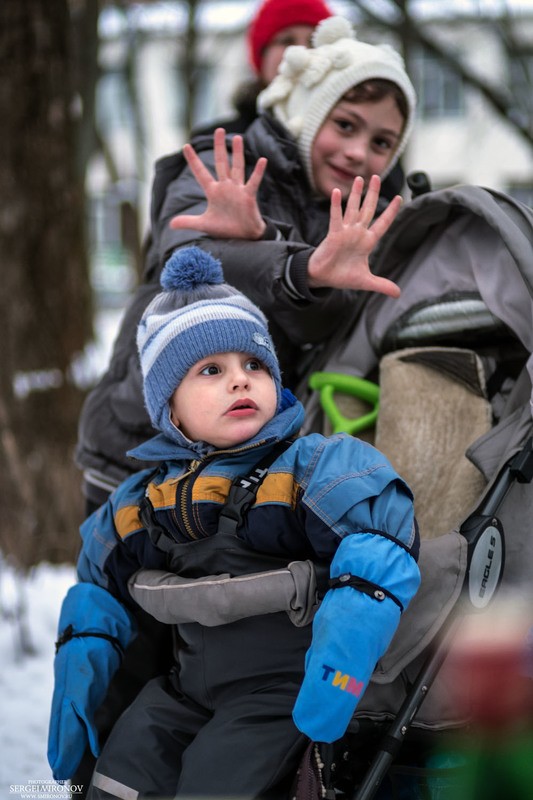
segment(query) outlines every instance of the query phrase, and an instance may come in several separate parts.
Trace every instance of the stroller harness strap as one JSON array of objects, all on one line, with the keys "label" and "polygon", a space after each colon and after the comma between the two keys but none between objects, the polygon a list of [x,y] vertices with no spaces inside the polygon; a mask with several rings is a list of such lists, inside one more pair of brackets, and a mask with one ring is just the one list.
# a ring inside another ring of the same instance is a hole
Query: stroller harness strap
[{"label": "stroller harness strap", "polygon": [[[173,541],[167,531],[157,520],[153,505],[147,495],[145,494],[139,506],[139,515],[142,523],[148,532],[150,539],[156,548],[168,553],[171,551]],[[151,477],[154,477],[157,472],[154,472]]]},{"label": "stroller harness strap", "polygon": [[337,589],[350,586],[380,602],[382,602],[387,597],[390,599],[400,608],[400,612],[404,612],[404,607],[400,600],[392,593],[385,588],[372,582],[350,573],[345,573],[337,577],[330,579],[328,583],[330,589]]},{"label": "stroller harness strap", "polygon": [[225,533],[234,534],[243,520],[244,515],[253,503],[259,488],[266,476],[271,465],[286,449],[293,444],[293,439],[278,442],[267,455],[257,464],[253,468],[249,474],[235,478],[230,488],[226,502],[219,516],[217,533]]}]

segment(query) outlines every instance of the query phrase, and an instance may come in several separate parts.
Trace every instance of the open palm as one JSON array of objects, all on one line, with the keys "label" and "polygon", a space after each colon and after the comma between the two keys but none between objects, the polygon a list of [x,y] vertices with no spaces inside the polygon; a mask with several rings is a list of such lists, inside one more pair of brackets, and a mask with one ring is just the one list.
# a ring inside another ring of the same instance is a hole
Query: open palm
[{"label": "open palm", "polygon": [[263,235],[266,225],[260,213],[257,201],[257,192],[265,171],[267,162],[266,158],[259,158],[250,177],[246,182],[243,138],[237,135],[232,138],[232,155],[231,164],[228,156],[224,128],[218,128],[214,135],[214,151],[216,178],[211,174],[190,144],[184,145],[182,152],[192,172],[205,193],[207,201],[206,211],[200,215],[178,215],[171,220],[170,227],[177,229],[188,228],[201,231],[213,237],[257,240]]},{"label": "open palm", "polygon": [[309,287],[325,287],[372,291],[395,297],[400,295],[400,288],[391,281],[372,274],[369,265],[369,255],[395,218],[401,205],[401,197],[395,197],[379,217],[372,222],[379,198],[380,180],[375,174],[371,179],[362,206],[361,201],[364,184],[363,178],[355,178],[344,213],[342,207],[342,197],[339,189],[334,189],[331,198],[330,223],[327,235],[312,255],[308,267]]}]

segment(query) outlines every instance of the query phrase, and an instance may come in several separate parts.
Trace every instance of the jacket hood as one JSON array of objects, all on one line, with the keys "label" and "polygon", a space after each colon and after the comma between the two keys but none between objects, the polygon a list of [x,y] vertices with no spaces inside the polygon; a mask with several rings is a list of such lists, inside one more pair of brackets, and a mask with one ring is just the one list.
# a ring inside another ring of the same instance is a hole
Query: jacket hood
[{"label": "jacket hood", "polygon": [[[217,451],[215,447],[205,442],[199,441],[194,442],[186,438],[180,430],[176,428],[174,440],[162,432],[128,452],[130,457],[143,461],[188,461],[200,458]],[[272,444],[280,440],[296,435],[303,424],[304,416],[304,410],[302,405],[288,389],[282,389],[280,410],[259,432],[256,436],[240,444],[237,451],[253,448],[261,444]]]},{"label": "jacket hood", "polygon": [[273,220],[292,220],[304,242],[317,248],[328,230],[330,210],[330,199],[314,191],[309,181],[302,161],[298,153],[297,142],[281,123],[268,112],[263,112],[247,130],[244,137],[246,162],[252,164],[261,156],[268,158],[268,168],[259,187],[258,198],[262,208],[268,209],[267,216]]},{"label": "jacket hood", "polygon": [[246,131],[245,141],[256,157],[259,153],[267,157],[270,172],[278,173],[286,178],[303,181],[308,198],[311,189],[303,165],[298,152],[296,140],[286,128],[268,112],[262,112]]}]

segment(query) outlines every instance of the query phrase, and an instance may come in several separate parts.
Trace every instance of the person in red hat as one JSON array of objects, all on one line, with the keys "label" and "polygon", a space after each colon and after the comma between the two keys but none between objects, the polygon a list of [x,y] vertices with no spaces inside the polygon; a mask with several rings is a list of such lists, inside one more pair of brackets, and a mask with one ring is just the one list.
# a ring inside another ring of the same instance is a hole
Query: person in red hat
[{"label": "person in red hat", "polygon": [[274,78],[286,48],[292,45],[310,46],[312,34],[318,23],[334,14],[322,0],[265,0],[258,8],[247,30],[246,41],[249,65],[253,73],[253,77],[245,81],[237,87],[232,101],[236,113],[233,117],[199,126],[193,130],[192,136],[214,133],[215,129],[222,126],[228,133],[243,133],[257,116],[256,102],[258,94],[269,85]]},{"label": "person in red hat", "polygon": [[249,61],[264,89],[275,77],[285,49],[290,45],[300,45],[309,46],[313,30],[319,22],[333,14],[326,4],[320,0],[265,0],[256,13],[249,27],[247,37]]}]

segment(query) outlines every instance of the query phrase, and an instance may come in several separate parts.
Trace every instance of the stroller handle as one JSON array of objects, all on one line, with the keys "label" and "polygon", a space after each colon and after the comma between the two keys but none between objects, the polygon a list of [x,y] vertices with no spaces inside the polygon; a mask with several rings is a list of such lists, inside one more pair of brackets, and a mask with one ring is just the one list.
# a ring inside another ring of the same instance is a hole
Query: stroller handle
[{"label": "stroller handle", "polygon": [[[395,719],[386,732],[380,749],[377,753],[365,778],[353,794],[352,800],[372,800],[403,742],[413,720],[428,692],[448,652],[451,640],[465,612],[463,604],[461,610],[455,609],[445,623],[442,639],[438,645],[429,655],[421,669],[409,695],[405,700]],[[487,527],[500,531],[503,557],[503,528],[495,516],[502,504],[508,492],[514,483],[528,484],[533,478],[533,438],[529,438],[518,452],[505,463],[480,505],[461,526],[460,532],[467,539],[469,552],[468,558],[469,564],[463,594],[470,593],[471,611],[484,607],[485,603],[479,604],[473,601],[472,592],[468,581],[472,579],[472,561],[480,541],[486,536]],[[491,586],[490,600],[499,584],[500,575]]]},{"label": "stroller handle", "polygon": [[[379,386],[363,378],[334,372],[314,372],[309,379],[309,387],[319,392],[321,405],[326,416],[332,425],[333,433],[339,433],[343,432],[354,435],[373,426],[377,419],[379,407]],[[370,412],[355,418],[348,418],[341,413],[336,404],[334,396],[336,392],[356,397],[369,404],[373,408]]]}]

